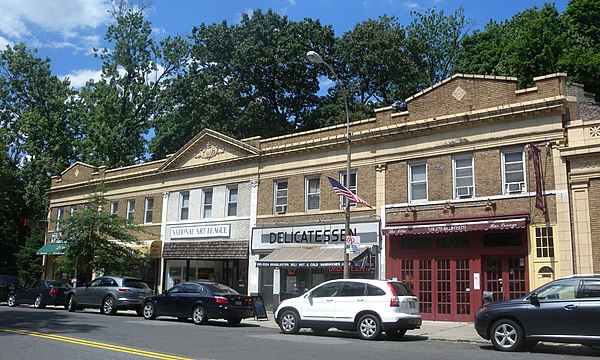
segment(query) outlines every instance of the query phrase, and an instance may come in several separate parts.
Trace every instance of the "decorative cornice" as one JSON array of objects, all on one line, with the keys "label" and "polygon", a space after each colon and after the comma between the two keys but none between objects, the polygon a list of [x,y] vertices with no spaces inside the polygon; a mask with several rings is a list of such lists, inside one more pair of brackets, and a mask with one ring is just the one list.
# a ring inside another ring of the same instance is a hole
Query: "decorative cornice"
[{"label": "decorative cornice", "polygon": [[214,157],[224,153],[224,149],[218,145],[214,145],[209,142],[207,142],[205,147],[195,154],[194,153],[194,158],[200,158],[204,159],[209,160]]}]

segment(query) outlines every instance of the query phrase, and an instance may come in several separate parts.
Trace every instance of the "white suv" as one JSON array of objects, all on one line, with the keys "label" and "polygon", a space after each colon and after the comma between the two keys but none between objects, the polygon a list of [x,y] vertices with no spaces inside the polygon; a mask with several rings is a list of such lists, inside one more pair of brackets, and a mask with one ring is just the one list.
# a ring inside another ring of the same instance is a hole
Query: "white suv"
[{"label": "white suv", "polygon": [[300,296],[282,301],[275,312],[275,320],[284,334],[296,334],[300,328],[312,328],[313,332],[323,335],[331,326],[343,330],[356,330],[362,339],[370,340],[377,339],[383,330],[388,337],[396,339],[401,337],[409,330],[421,328],[422,320],[419,310],[418,300],[404,283],[392,280],[340,279],[324,282]]}]

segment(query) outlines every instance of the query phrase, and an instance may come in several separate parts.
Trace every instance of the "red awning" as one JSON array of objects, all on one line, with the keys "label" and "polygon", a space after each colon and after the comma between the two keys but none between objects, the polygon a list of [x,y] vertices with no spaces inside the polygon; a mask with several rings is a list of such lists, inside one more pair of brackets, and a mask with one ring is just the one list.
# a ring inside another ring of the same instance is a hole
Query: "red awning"
[{"label": "red awning", "polygon": [[525,216],[523,217],[504,219],[491,219],[468,221],[455,221],[448,223],[408,224],[404,225],[393,225],[387,226],[382,229],[384,235],[405,235],[426,234],[449,233],[456,233],[478,231],[500,231],[522,229],[526,227],[528,218]]}]

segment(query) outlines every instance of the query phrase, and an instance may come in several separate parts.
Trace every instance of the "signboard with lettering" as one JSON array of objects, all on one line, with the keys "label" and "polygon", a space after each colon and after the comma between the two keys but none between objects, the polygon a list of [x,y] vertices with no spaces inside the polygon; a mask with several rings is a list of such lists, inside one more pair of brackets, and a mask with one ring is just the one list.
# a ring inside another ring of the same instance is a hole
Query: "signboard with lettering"
[{"label": "signboard with lettering", "polygon": [[206,238],[223,237],[230,238],[230,224],[221,224],[219,225],[203,225],[191,226],[171,227],[170,232],[170,239],[193,238]]},{"label": "signboard with lettering", "polygon": [[346,239],[346,253],[349,254],[358,254],[360,251],[360,236],[347,236]]},{"label": "signboard with lettering", "polygon": [[255,318],[258,319],[268,319],[267,313],[266,310],[262,296],[262,294],[258,293],[251,293],[254,309]]}]

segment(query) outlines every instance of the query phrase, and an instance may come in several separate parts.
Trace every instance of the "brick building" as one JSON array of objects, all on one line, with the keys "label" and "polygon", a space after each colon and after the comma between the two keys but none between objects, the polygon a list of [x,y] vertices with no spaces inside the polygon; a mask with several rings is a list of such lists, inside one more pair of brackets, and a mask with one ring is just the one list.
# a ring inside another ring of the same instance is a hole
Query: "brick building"
[{"label": "brick building", "polygon": [[[597,104],[576,85],[567,85],[565,73],[536,77],[534,87],[518,90],[516,78],[466,75],[457,74],[407,99],[407,111],[397,112],[392,108],[378,109],[372,118],[351,122],[352,146],[351,188],[374,207],[351,206],[351,232],[361,238],[360,252],[351,255],[351,277],[398,278],[407,281],[421,300],[421,311],[426,319],[471,321],[485,291],[492,291],[495,299],[516,297],[552,279],[569,274],[600,271],[600,211],[600,121]],[[94,182],[103,181],[107,186],[107,197],[118,202],[118,213],[128,217],[128,199],[135,199],[134,221],[152,229],[147,244],[159,247],[154,271],[157,288],[165,288],[178,281],[208,276],[227,283],[241,291],[262,293],[267,306],[276,306],[279,300],[331,278],[343,277],[341,268],[344,248],[344,204],[332,191],[327,176],[345,183],[346,169],[345,125],[339,125],[267,139],[253,138],[239,141],[207,129],[176,153],[162,160],[120,169],[96,169],[78,162],[52,181],[49,218],[55,219],[71,205],[83,203]],[[147,197],[153,198],[152,222],[145,223]],[[50,256],[46,277],[52,276]]]}]

